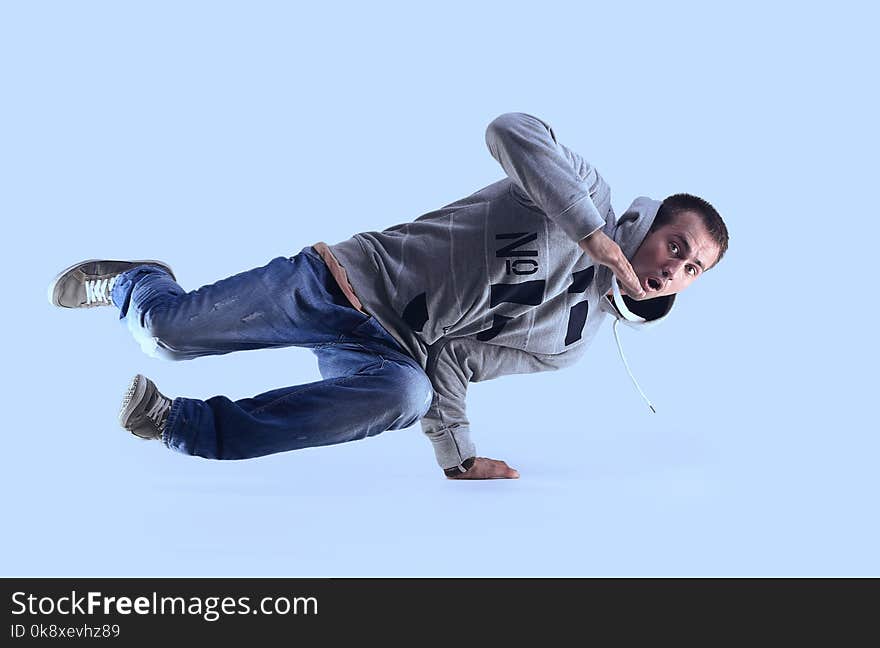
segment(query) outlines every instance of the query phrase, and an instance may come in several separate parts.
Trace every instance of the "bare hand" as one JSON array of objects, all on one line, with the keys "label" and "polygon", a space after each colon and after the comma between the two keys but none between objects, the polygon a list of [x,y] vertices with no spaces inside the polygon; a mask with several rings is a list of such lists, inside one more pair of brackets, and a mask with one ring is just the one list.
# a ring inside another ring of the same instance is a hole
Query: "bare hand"
[{"label": "bare hand", "polygon": [[601,229],[580,240],[578,244],[581,249],[587,253],[597,262],[610,268],[619,281],[618,282],[625,294],[634,299],[639,300],[643,299],[648,295],[642,287],[638,277],[617,243],[608,237]]},{"label": "bare hand", "polygon": [[468,471],[456,474],[448,479],[514,479],[519,478],[519,473],[503,461],[480,457],[476,457],[474,463]]}]

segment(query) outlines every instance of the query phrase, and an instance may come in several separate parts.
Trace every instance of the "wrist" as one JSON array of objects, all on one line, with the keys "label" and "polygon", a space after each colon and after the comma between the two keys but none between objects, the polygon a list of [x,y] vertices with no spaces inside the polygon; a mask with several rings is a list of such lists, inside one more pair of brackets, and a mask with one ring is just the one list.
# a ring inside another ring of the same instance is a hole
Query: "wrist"
[{"label": "wrist", "polygon": [[461,462],[459,465],[444,469],[444,472],[446,476],[451,478],[468,471],[472,467],[475,462],[475,457],[470,457]]}]

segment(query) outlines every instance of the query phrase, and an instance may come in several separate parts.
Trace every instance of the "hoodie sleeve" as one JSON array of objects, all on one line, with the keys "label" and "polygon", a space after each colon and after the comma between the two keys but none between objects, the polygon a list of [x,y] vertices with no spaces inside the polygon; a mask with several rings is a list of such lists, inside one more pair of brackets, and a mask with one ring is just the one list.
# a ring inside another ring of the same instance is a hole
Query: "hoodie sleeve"
[{"label": "hoodie sleeve", "polygon": [[476,455],[476,448],[470,436],[470,425],[466,415],[466,399],[468,383],[484,381],[503,375],[555,370],[573,363],[577,358],[573,355],[560,354],[554,355],[536,354],[519,349],[486,343],[469,337],[456,338],[442,338],[430,348],[426,371],[434,387],[434,398],[428,412],[420,421],[423,431],[432,442],[438,464],[444,469],[459,467],[466,460]]},{"label": "hoodie sleeve", "polygon": [[605,225],[605,220],[591,200],[589,176],[595,169],[579,155],[558,142],[551,126],[537,117],[525,113],[512,112],[499,115],[488,125],[485,136],[487,145],[492,155],[501,165],[507,174],[527,195],[536,206],[565,231],[572,240],[577,242]]}]

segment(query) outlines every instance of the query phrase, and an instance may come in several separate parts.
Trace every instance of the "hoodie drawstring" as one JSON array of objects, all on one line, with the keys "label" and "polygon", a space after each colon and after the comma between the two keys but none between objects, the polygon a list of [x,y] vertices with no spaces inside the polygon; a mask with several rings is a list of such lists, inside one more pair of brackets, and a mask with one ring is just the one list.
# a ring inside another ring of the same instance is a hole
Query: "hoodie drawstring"
[{"label": "hoodie drawstring", "polygon": [[656,413],[656,410],[637,382],[636,379],[630,369],[624,355],[622,347],[617,330],[617,326],[620,320],[615,318],[612,326],[619,353],[624,366],[634,385],[648,405],[652,412]]},{"label": "hoodie drawstring", "polygon": [[[637,382],[625,358],[619,336],[617,330],[617,325],[620,319],[616,316],[613,323],[613,331],[621,359],[628,374],[636,388],[648,405],[652,412],[656,413],[656,410]],[[616,276],[612,274],[612,280],[613,300],[619,311],[628,321],[637,322],[644,322],[645,319],[636,315],[629,310],[624,302],[617,283]]]}]

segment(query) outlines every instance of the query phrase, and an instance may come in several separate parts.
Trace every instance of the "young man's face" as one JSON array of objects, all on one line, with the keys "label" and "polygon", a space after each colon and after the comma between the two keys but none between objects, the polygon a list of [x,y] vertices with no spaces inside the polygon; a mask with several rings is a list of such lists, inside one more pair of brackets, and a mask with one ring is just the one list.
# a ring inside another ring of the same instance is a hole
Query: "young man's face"
[{"label": "young man's face", "polygon": [[632,266],[647,294],[645,299],[649,299],[680,292],[686,288],[717,260],[720,248],[709,234],[697,213],[690,211],[684,211],[676,215],[672,221],[652,232],[645,238],[630,261]]}]

